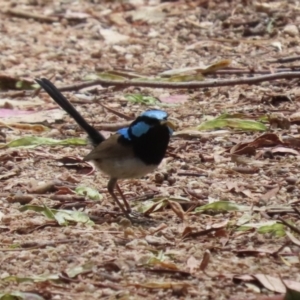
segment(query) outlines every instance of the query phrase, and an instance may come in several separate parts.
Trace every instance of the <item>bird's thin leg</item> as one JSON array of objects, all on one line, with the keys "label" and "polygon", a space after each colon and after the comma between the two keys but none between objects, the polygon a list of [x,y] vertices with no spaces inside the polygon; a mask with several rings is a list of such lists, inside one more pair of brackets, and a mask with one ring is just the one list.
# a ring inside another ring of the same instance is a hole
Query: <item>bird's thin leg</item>
[{"label": "bird's thin leg", "polygon": [[126,211],[124,207],[120,202],[117,197],[114,193],[114,187],[115,187],[117,183],[117,179],[113,178],[112,177],[109,181],[107,186],[109,194],[111,195],[115,202],[120,208],[126,217],[131,220],[130,213],[130,211]]},{"label": "bird's thin leg", "polygon": [[131,208],[124,195],[121,189],[118,184],[119,183],[116,183],[116,187],[123,201],[127,211],[129,213],[131,212]]},{"label": "bird's thin leg", "polygon": [[121,188],[119,186],[117,182],[116,185],[117,189],[120,194],[126,208],[126,211],[132,215],[133,216],[139,218],[144,216],[144,214],[142,213],[137,212],[133,211],[132,211],[131,207],[125,197],[123,193],[122,192]]}]

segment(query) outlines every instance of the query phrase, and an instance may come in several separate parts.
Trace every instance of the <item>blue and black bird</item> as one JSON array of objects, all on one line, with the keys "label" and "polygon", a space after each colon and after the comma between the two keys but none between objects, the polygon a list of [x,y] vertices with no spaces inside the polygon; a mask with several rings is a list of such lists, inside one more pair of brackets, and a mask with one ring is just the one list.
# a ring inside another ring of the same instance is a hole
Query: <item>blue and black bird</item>
[{"label": "blue and black bird", "polygon": [[[98,169],[99,169],[110,177],[107,187],[110,194],[125,216],[130,219],[131,208],[127,202],[117,184],[117,180],[122,179],[139,178],[156,169],[161,162],[165,155],[171,135],[174,129],[174,124],[167,119],[168,115],[165,111],[159,110],[149,110],[144,112],[133,121],[128,127],[118,130],[117,133],[111,136],[107,139],[97,130],[86,121],[81,115],[53,84],[45,78],[36,80],[39,85],[50,95],[57,104],[67,112],[88,135],[93,147],[92,151],[88,155],[84,157],[84,161],[93,161]],[[114,192],[116,186],[122,197],[125,207],[120,202]]]}]

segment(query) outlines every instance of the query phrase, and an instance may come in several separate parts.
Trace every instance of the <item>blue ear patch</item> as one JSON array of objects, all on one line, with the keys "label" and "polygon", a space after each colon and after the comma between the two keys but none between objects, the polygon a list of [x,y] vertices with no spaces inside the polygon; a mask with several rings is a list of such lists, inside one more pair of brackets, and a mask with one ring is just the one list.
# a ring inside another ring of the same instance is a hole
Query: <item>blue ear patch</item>
[{"label": "blue ear patch", "polygon": [[160,120],[164,120],[166,119],[168,115],[165,111],[159,110],[149,110],[144,112],[139,116],[144,116],[155,119]]},{"label": "blue ear patch", "polygon": [[120,129],[116,132],[118,133],[128,140],[131,140],[129,136],[128,127]]},{"label": "blue ear patch", "polygon": [[139,137],[144,134],[150,129],[150,125],[149,125],[142,121],[141,121],[136,124],[130,127],[132,135],[136,137]]}]

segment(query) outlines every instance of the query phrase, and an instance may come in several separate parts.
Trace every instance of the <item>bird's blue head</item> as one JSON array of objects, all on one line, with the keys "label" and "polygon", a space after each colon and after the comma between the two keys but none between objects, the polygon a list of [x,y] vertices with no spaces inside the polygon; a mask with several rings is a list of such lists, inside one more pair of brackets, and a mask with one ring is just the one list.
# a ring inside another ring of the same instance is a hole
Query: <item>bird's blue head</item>
[{"label": "bird's blue head", "polygon": [[123,128],[119,130],[118,129],[118,133],[122,135],[125,139],[130,140],[135,139],[133,138],[138,138],[147,133],[151,128],[160,126],[168,128],[170,136],[171,136],[175,127],[173,123],[167,120],[168,116],[168,115],[165,111],[161,110],[150,110],[143,112],[136,120],[131,123],[129,127]]}]

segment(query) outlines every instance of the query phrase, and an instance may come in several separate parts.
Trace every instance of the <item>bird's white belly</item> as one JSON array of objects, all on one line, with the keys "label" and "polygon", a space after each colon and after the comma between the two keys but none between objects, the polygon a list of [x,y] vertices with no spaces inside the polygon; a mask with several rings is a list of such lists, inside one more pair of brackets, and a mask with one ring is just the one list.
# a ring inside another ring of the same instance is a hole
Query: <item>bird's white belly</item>
[{"label": "bird's white belly", "polygon": [[101,162],[97,161],[93,161],[97,168],[108,175],[113,178],[121,179],[138,178],[143,176],[154,171],[157,167],[157,165],[145,165],[141,160],[134,158],[121,160],[113,159],[105,159]]}]

